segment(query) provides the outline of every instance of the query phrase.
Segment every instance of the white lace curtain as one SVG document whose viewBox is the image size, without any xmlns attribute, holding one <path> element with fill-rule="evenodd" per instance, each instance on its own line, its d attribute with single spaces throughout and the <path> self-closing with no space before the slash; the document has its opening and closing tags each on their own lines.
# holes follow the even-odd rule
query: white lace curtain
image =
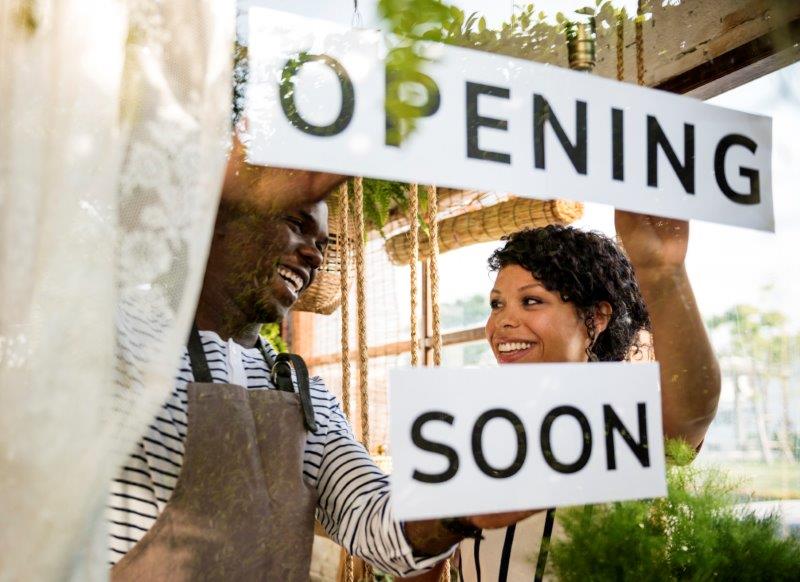
<svg viewBox="0 0 800 582">
<path fill-rule="evenodd" d="M 0 525 L 0 580 L 104 579 L 108 573 L 104 520 L 109 480 L 119 462 L 127 455 L 168 393 L 198 296 L 220 189 L 230 131 L 230 79 L 235 16 L 233 0 L 0 0 Z"/>
</svg>

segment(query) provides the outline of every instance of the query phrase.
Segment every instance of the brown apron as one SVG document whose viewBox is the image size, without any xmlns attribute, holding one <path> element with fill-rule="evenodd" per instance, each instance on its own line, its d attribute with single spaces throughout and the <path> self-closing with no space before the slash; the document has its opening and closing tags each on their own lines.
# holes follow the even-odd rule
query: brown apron
<svg viewBox="0 0 800 582">
<path fill-rule="evenodd" d="M 308 580 L 317 493 L 304 480 L 302 462 L 306 439 L 306 427 L 313 424 L 306 371 L 296 370 L 302 398 L 294 392 L 290 381 L 278 382 L 279 390 L 249 390 L 233 384 L 213 384 L 198 332 L 194 328 L 188 346 L 196 382 L 188 384 L 188 431 L 185 443 L 185 453 L 178 481 L 169 502 L 150 530 L 112 569 L 111 578 L 115 581 L 247 581 L 251 580 L 290 581 Z M 276 365 L 260 347 L 274 374 Z"/>
</svg>

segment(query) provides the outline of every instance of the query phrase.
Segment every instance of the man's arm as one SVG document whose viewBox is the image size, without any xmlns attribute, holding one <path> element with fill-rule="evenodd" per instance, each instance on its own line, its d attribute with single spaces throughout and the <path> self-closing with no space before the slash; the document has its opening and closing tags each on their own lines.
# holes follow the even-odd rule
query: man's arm
<svg viewBox="0 0 800 582">
<path fill-rule="evenodd" d="M 337 404 L 330 408 L 329 419 L 325 422 L 321 459 L 316 477 L 319 510 L 318 519 L 331 538 L 353 554 L 362 558 L 390 574 L 407 576 L 424 571 L 446 558 L 464 537 L 446 528 L 440 519 L 400 523 L 395 520 L 391 509 L 388 478 L 374 463 L 361 444 L 356 441 Z M 484 515 L 461 518 L 464 522 L 480 529 L 505 527 L 537 512 L 525 511 Z"/>
<path fill-rule="evenodd" d="M 391 507 L 388 478 L 375 464 L 362 445 L 356 441 L 338 405 L 331 398 L 324 415 L 318 414 L 319 433 L 309 437 L 310 448 L 319 469 L 307 464 L 307 474 L 314 477 L 318 494 L 318 519 L 332 539 L 347 549 L 351 554 L 361 557 L 384 572 L 398 576 L 409 576 L 423 572 L 445 559 L 461 537 L 439 541 L 435 546 L 419 547 L 412 543 L 403 524 L 395 520 Z M 315 409 L 321 404 L 322 394 L 314 390 Z"/>
<path fill-rule="evenodd" d="M 651 318 L 654 350 L 661 369 L 662 412 L 665 437 L 685 439 L 696 449 L 702 442 L 708 427 L 715 416 L 720 390 L 720 371 L 692 290 L 684 263 L 688 247 L 689 225 L 686 221 L 654 217 L 617 210 L 615 214 L 616 230 L 631 261 Z"/>
<path fill-rule="evenodd" d="M 269 213 L 276 213 L 301 205 L 319 202 L 328 196 L 335 188 L 346 180 L 346 176 L 322 172 L 268 167 L 253 165 L 246 162 L 246 147 L 234 137 L 231 152 L 229 156 L 221 197 L 224 203 L 245 203 L 250 206 Z"/>
</svg>

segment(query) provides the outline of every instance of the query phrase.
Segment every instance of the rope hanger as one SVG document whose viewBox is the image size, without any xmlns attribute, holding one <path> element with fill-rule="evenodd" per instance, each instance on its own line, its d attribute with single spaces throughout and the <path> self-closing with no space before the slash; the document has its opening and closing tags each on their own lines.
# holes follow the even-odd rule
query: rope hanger
<svg viewBox="0 0 800 582">
<path fill-rule="evenodd" d="M 350 420 L 352 414 L 349 327 L 348 275 L 351 246 L 355 244 L 356 290 L 356 315 L 358 342 L 360 414 L 362 441 L 368 453 L 370 444 L 369 418 L 368 371 L 369 364 L 367 338 L 365 245 L 366 235 L 363 208 L 363 180 L 359 177 L 352 179 L 354 227 L 354 237 L 350 237 L 349 209 L 350 205 L 349 186 L 346 182 L 339 188 L 339 234 L 342 250 L 340 281 L 342 294 L 341 315 L 341 332 L 342 398 L 345 417 Z M 430 300 L 432 315 L 431 345 L 432 357 L 423 359 L 440 367 L 442 355 L 441 321 L 439 299 L 439 264 L 438 192 L 436 186 L 425 186 L 428 199 L 428 209 L 426 220 L 429 231 L 431 250 L 428 260 L 428 273 L 430 284 Z M 419 306 L 419 185 L 410 184 L 408 189 L 411 257 L 410 266 L 410 346 L 411 366 L 420 366 L 420 348 L 426 353 L 426 346 L 420 342 L 418 314 Z M 643 40 L 644 0 L 639 0 L 635 22 L 635 45 L 637 84 L 644 85 L 644 51 Z M 624 80 L 624 27 L 626 19 L 624 11 L 617 13 L 616 28 L 616 76 L 619 81 Z M 345 578 L 347 582 L 354 582 L 354 568 L 353 557 L 347 553 L 345 561 Z M 441 582 L 450 582 L 450 559 L 448 559 L 441 577 Z M 354 0 L 354 27 L 361 21 L 358 5 L 358 0 Z M 372 578 L 371 568 L 367 567 L 364 572 L 368 580 Z"/>
</svg>

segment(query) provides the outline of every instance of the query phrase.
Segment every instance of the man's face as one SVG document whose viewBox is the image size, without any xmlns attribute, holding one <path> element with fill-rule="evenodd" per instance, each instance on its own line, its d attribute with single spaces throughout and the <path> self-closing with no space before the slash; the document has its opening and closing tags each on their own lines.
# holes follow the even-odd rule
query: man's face
<svg viewBox="0 0 800 582">
<path fill-rule="evenodd" d="M 226 286 L 238 307 L 250 322 L 280 322 L 301 294 L 310 286 L 322 261 L 328 238 L 328 209 L 325 201 L 301 205 L 272 215 L 257 210 L 237 208 L 226 221 L 224 246 L 226 250 Z"/>
</svg>

